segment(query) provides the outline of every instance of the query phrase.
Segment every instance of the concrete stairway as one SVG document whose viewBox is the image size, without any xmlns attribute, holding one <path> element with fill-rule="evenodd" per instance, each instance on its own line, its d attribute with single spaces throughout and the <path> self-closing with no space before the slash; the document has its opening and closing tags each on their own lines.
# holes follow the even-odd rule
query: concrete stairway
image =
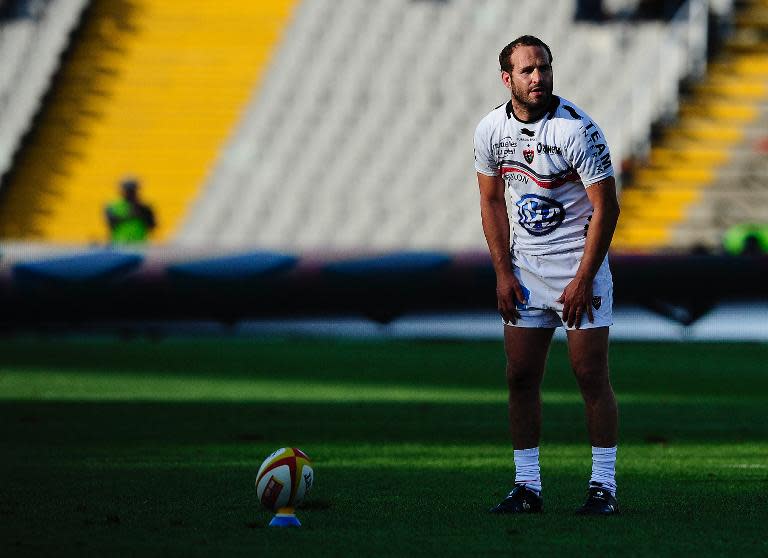
<svg viewBox="0 0 768 558">
<path fill-rule="evenodd" d="M 768 0 L 757 0 L 752 2 L 743 2 L 735 20 L 736 31 L 721 55 L 709 65 L 706 79 L 694 87 L 689 98 L 682 103 L 678 122 L 667 129 L 653 147 L 647 164 L 640 168 L 624 189 L 622 196 L 622 217 L 615 237 L 614 250 L 626 252 L 685 251 L 696 248 L 713 248 L 717 246 L 725 224 L 731 218 L 723 219 L 717 208 L 735 196 L 740 186 L 735 178 L 743 167 L 744 153 L 751 150 L 750 146 L 765 127 L 763 108 L 768 101 L 768 50 L 763 32 L 768 26 Z"/>
<path fill-rule="evenodd" d="M 168 240 L 196 196 L 222 144 L 238 120 L 292 12 L 295 0 L 234 0 L 169 2 L 165 0 L 95 0 L 85 15 L 85 20 L 53 85 L 52 93 L 6 184 L 0 204 L 0 238 L 31 239 L 65 243 L 102 242 L 107 238 L 102 206 L 117 194 L 117 182 L 123 174 L 136 176 L 144 185 L 144 196 L 155 208 L 159 223 L 155 241 Z"/>
</svg>

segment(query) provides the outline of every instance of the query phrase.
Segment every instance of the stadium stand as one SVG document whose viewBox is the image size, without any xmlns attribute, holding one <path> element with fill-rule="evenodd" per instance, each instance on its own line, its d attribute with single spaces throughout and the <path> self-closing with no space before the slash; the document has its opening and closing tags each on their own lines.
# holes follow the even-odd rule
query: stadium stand
<svg viewBox="0 0 768 558">
<path fill-rule="evenodd" d="M 12 2 L 2 4 L 4 18 L 0 22 L 0 112 L 0 177 L 11 168 L 13 156 L 23 136 L 29 128 L 57 67 L 61 55 L 68 43 L 69 35 L 78 22 L 83 9 L 87 5 L 87 0 L 52 0 L 38 5 L 34 10 L 13 9 Z"/>
<path fill-rule="evenodd" d="M 768 19 L 768 2 L 751 3 L 736 20 L 735 31 L 720 55 L 710 63 L 706 78 L 692 88 L 691 94 L 681 105 L 679 120 L 667 128 L 652 150 L 647 165 L 639 169 L 630 184 L 626 184 L 622 197 L 622 217 L 615 239 L 615 248 L 624 251 L 651 252 L 655 251 L 720 250 L 725 230 L 740 222 L 768 222 L 768 193 L 764 187 L 768 174 L 765 157 L 756 146 L 768 123 L 765 108 L 768 104 L 768 46 L 764 37 Z"/>
<path fill-rule="evenodd" d="M 293 8 L 294 0 L 255 2 L 247 0 L 168 2 L 161 0 L 93 0 L 52 89 L 49 100 L 4 187 L 6 193 L 0 212 L 0 236 L 69 243 L 102 242 L 107 238 L 102 206 L 114 195 L 117 181 L 125 174 L 137 176 L 145 186 L 146 196 L 158 212 L 157 240 L 163 242 L 174 229 L 203 182 L 221 144 L 231 127 L 235 124 Z"/>
<path fill-rule="evenodd" d="M 735 97 L 715 62 L 697 97 L 679 105 L 678 82 L 699 80 L 706 72 L 707 6 L 723 16 L 732 10 L 731 0 L 688 0 L 671 20 L 663 9 L 658 19 L 634 17 L 648 3 L 637 0 L 603 0 L 600 18 L 573 20 L 585 3 L 575 0 L 521 1 L 512 13 L 506 0 L 413 1 L 313 0 L 300 3 L 292 20 L 295 0 L 265 3 L 231 0 L 215 5 L 201 0 L 180 4 L 151 0 L 92 1 L 35 128 L 4 181 L 0 203 L 0 238 L 98 244 L 106 239 L 102 209 L 123 174 L 141 178 L 147 199 L 157 210 L 159 225 L 154 241 L 191 245 L 254 246 L 277 250 L 484 249 L 471 158 L 471 134 L 478 120 L 508 95 L 499 83 L 495 53 L 515 35 L 534 32 L 550 44 L 555 55 L 556 91 L 580 104 L 601 124 L 609 140 L 616 169 L 646 157 L 648 167 L 637 169 L 623 199 L 625 209 L 615 247 L 629 252 L 713 245 L 728 222 L 709 217 L 718 203 L 704 201 L 703 186 L 729 173 L 730 152 L 760 127 L 757 110 L 765 83 L 747 85 Z M 674 121 L 679 112 L 682 122 L 651 150 L 651 124 Z M 739 20 L 743 28 L 760 26 L 762 0 L 738 3 L 755 7 Z M 742 49 L 740 68 L 749 73 L 758 54 Z M 706 219 L 723 221 L 702 236 L 698 232 Z M 76 0 L 52 0 L 54 6 Z"/>
<path fill-rule="evenodd" d="M 483 249 L 484 243 L 476 208 L 477 200 L 470 142 L 476 122 L 508 95 L 499 82 L 496 53 L 516 35 L 533 32 L 551 44 L 555 57 L 555 90 L 583 106 L 602 126 L 611 144 L 617 166 L 632 153 L 648 151 L 651 122 L 676 113 L 679 79 L 703 70 L 706 41 L 706 4 L 691 0 L 675 22 L 574 23 L 575 1 L 517 2 L 513 14 L 504 0 L 457 0 L 449 2 L 419 2 L 396 0 L 371 4 L 357 0 L 315 0 L 301 5 L 261 89 L 257 91 L 246 115 L 221 156 L 215 170 L 176 239 L 181 243 L 255 244 L 276 249 L 310 250 L 315 249 Z M 616 78 L 616 68 L 633 68 L 632 79 Z"/>
</svg>

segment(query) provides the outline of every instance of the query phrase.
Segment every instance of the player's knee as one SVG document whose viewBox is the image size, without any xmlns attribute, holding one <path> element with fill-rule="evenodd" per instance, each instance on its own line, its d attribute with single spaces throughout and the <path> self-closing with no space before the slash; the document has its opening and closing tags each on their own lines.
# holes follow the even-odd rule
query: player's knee
<svg viewBox="0 0 768 558">
<path fill-rule="evenodd" d="M 539 389 L 541 381 L 540 375 L 524 367 L 517 366 L 508 363 L 506 371 L 508 387 L 511 392 L 515 392 L 534 391 Z"/>
<path fill-rule="evenodd" d="M 574 370 L 580 390 L 585 400 L 598 400 L 611 392 L 611 387 L 607 370 L 601 367 L 583 368 L 579 370 Z"/>
</svg>

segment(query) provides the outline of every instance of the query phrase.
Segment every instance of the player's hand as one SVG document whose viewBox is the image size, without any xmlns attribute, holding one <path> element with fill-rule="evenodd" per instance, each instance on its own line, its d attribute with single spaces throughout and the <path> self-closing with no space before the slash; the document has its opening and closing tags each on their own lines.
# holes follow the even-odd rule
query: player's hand
<svg viewBox="0 0 768 558">
<path fill-rule="evenodd" d="M 577 276 L 567 285 L 557 302 L 563 303 L 563 321 L 570 327 L 580 328 L 585 312 L 590 323 L 594 321 L 593 311 L 591 303 L 592 299 L 592 281 Z"/>
<path fill-rule="evenodd" d="M 522 288 L 516 277 L 511 273 L 507 276 L 501 277 L 497 277 L 497 299 L 498 311 L 504 321 L 515 324 L 520 315 L 516 306 L 516 302 L 526 303 Z"/>
</svg>

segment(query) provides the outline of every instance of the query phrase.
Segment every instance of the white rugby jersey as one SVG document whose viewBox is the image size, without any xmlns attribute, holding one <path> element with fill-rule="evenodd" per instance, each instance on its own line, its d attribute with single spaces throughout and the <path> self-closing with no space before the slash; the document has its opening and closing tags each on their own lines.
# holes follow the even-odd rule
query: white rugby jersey
<svg viewBox="0 0 768 558">
<path fill-rule="evenodd" d="M 550 108 L 541 119 L 528 123 L 517 120 L 513 112 L 511 101 L 494 109 L 479 124 L 474 135 L 475 167 L 478 172 L 490 176 L 502 176 L 512 201 L 508 206 L 509 217 L 512 222 L 511 241 L 513 250 L 538 255 L 583 250 L 585 242 L 586 230 L 593 208 L 585 192 L 585 186 L 614 175 L 607 144 L 603 132 L 583 110 L 565 99 L 554 96 Z"/>
</svg>

